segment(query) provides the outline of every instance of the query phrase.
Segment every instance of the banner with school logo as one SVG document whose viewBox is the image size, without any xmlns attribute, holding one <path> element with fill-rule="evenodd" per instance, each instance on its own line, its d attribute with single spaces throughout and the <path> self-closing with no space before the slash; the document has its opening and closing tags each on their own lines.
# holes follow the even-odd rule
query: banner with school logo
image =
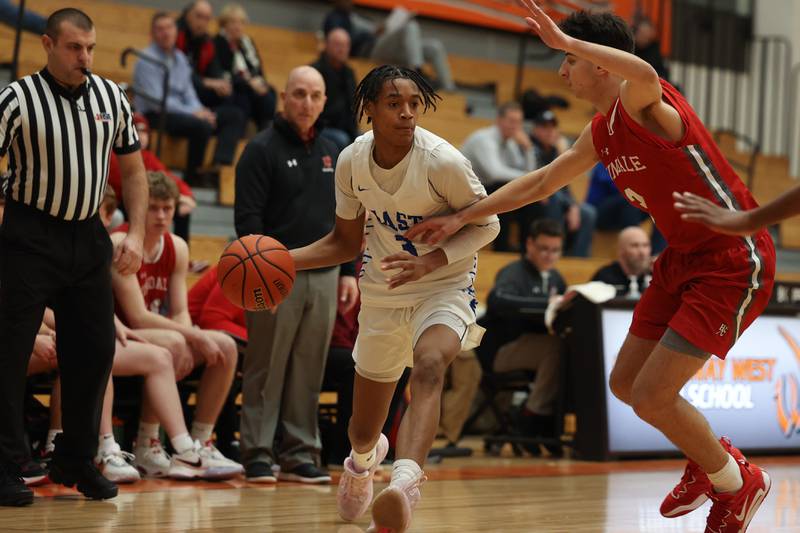
<svg viewBox="0 0 800 533">
<path fill-rule="evenodd" d="M 716 434 L 729 436 L 737 447 L 748 449 L 797 449 L 800 445 L 800 318 L 779 316 L 761 316 L 752 324 L 731 350 L 724 361 L 713 356 L 681 390 L 681 395 L 705 416 Z M 667 451 L 674 450 L 674 446 L 655 429 L 638 419 L 632 409 L 617 399 L 607 387 L 606 393 L 609 449 L 611 454 Z M 606 383 L 632 319 L 631 310 L 602 310 L 603 345 Z"/>
</svg>

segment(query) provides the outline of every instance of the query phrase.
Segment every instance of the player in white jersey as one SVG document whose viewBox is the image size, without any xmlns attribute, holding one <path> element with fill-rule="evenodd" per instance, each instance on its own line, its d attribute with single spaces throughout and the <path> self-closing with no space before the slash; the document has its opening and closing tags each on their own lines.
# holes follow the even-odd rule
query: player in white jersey
<svg viewBox="0 0 800 533">
<path fill-rule="evenodd" d="M 372 497 L 372 476 L 388 450 L 388 440 L 381 433 L 396 383 L 406 367 L 411 367 L 411 402 L 400 427 L 390 485 L 377 496 L 373 505 L 371 531 L 403 532 L 409 527 L 411 512 L 420 497 L 419 485 L 425 480 L 422 467 L 433 442 L 438 424 L 442 387 L 446 369 L 459 352 L 479 344 L 483 331 L 475 322 L 475 299 L 472 287 L 477 261 L 476 251 L 493 240 L 500 228 L 495 215 L 469 225 L 438 246 L 417 245 L 402 237 L 406 230 L 428 217 L 457 211 L 487 196 L 467 159 L 446 141 L 415 125 L 419 113 L 436 107 L 437 93 L 413 70 L 386 65 L 369 72 L 356 89 L 356 112 L 371 122 L 373 130 L 361 136 L 340 154 L 336 170 L 336 225 L 330 234 L 309 246 L 291 251 L 298 269 L 316 268 L 348 262 L 360 252 L 363 235 L 367 236 L 360 282 L 363 303 L 359 316 L 359 333 L 353 354 L 356 365 L 353 408 L 348 431 L 353 450 L 344 465 L 337 496 L 338 511 L 344 520 L 355 520 L 368 510 Z"/>
</svg>

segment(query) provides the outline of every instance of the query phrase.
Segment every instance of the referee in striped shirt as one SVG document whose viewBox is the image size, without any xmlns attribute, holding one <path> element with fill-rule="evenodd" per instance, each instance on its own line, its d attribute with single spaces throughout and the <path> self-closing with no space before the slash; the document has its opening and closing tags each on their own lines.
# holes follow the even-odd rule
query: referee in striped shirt
<svg viewBox="0 0 800 533">
<path fill-rule="evenodd" d="M 56 341 L 62 388 L 63 433 L 58 437 L 50 471 L 51 481 L 77 487 L 88 498 L 103 499 L 117 496 L 117 486 L 104 479 L 92 462 L 97 450 L 100 412 L 115 350 L 114 310 L 110 267 L 125 273 L 136 273 L 141 262 L 147 192 L 146 178 L 129 102 L 117 85 L 90 73 L 96 34 L 91 19 L 78 9 L 65 8 L 50 15 L 42 42 L 47 55 L 47 67 L 17 81 L 0 91 L 0 156 L 8 154 L 10 174 L 4 186 L 7 199 L 4 221 L 0 233 L 0 505 L 25 505 L 33 502 L 33 493 L 21 483 L 19 465 L 30 460 L 23 421 L 26 369 L 46 305 L 53 309 L 56 317 Z M 97 213 L 106 185 L 109 156 L 112 148 L 119 157 L 131 230 L 115 251 Z"/>
</svg>

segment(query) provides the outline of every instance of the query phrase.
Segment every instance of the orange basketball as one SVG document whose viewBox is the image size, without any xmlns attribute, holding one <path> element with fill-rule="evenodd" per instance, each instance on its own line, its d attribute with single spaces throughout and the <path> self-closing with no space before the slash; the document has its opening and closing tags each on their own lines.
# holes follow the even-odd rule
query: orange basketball
<svg viewBox="0 0 800 533">
<path fill-rule="evenodd" d="M 294 263 L 286 247 L 275 239 L 261 235 L 248 235 L 231 242 L 223 251 L 218 264 L 218 281 L 226 297 L 237 306 L 252 311 L 260 311 L 275 307 L 288 296 L 292 288 L 296 273 Z"/>
</svg>

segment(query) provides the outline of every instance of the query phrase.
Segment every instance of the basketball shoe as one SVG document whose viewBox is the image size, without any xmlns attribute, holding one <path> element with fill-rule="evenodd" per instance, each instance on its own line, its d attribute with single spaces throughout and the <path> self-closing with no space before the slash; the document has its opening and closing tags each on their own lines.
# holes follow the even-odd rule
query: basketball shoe
<svg viewBox="0 0 800 533">
<path fill-rule="evenodd" d="M 164 477 L 169 475 L 171 461 L 170 457 L 163 448 L 160 439 L 148 439 L 148 442 L 138 443 L 134 450 L 135 457 L 134 464 L 141 473 L 143 475 L 150 477 Z"/>
<path fill-rule="evenodd" d="M 409 528 L 412 517 L 412 513 L 421 498 L 421 493 L 419 488 L 427 479 L 423 473 L 415 478 L 401 483 L 391 484 L 378 494 L 372 506 L 372 521 L 366 533 L 403 533 Z"/>
<path fill-rule="evenodd" d="M 337 509 L 341 518 L 347 521 L 355 520 L 365 513 L 372 500 L 373 492 L 373 481 L 374 473 L 386 456 L 389 449 L 389 443 L 385 435 L 381 434 L 376 447 L 376 457 L 374 463 L 366 472 L 355 472 L 352 458 L 348 456 L 344 462 L 344 469 L 341 475 L 337 491 Z"/>
<path fill-rule="evenodd" d="M 140 473 L 133 464 L 135 457 L 133 454 L 122 451 L 119 444 L 115 443 L 110 449 L 99 453 L 94 461 L 105 478 L 115 483 L 133 483 L 141 479 Z"/>
<path fill-rule="evenodd" d="M 194 447 L 179 454 L 172 454 L 168 474 L 169 478 L 187 480 L 191 479 L 220 480 L 230 479 L 243 472 L 243 467 L 239 464 L 226 458 L 209 442 L 202 446 L 199 441 L 195 441 Z"/>
<path fill-rule="evenodd" d="M 713 492 L 713 486 L 706 473 L 694 461 L 689 460 L 680 481 L 662 502 L 660 509 L 661 515 L 669 519 L 685 515 L 703 505 L 709 498 L 709 494 Z M 721 437 L 720 442 L 725 449 L 738 463 L 745 460 L 741 451 L 734 447 L 728 437 Z"/>
<path fill-rule="evenodd" d="M 709 495 L 713 502 L 707 521 L 705 533 L 721 533 L 726 532 L 745 533 L 754 515 L 770 490 L 771 482 L 769 475 L 759 467 L 744 460 L 738 461 L 744 485 L 736 493 L 725 493 L 717 494 L 712 491 Z"/>
</svg>

